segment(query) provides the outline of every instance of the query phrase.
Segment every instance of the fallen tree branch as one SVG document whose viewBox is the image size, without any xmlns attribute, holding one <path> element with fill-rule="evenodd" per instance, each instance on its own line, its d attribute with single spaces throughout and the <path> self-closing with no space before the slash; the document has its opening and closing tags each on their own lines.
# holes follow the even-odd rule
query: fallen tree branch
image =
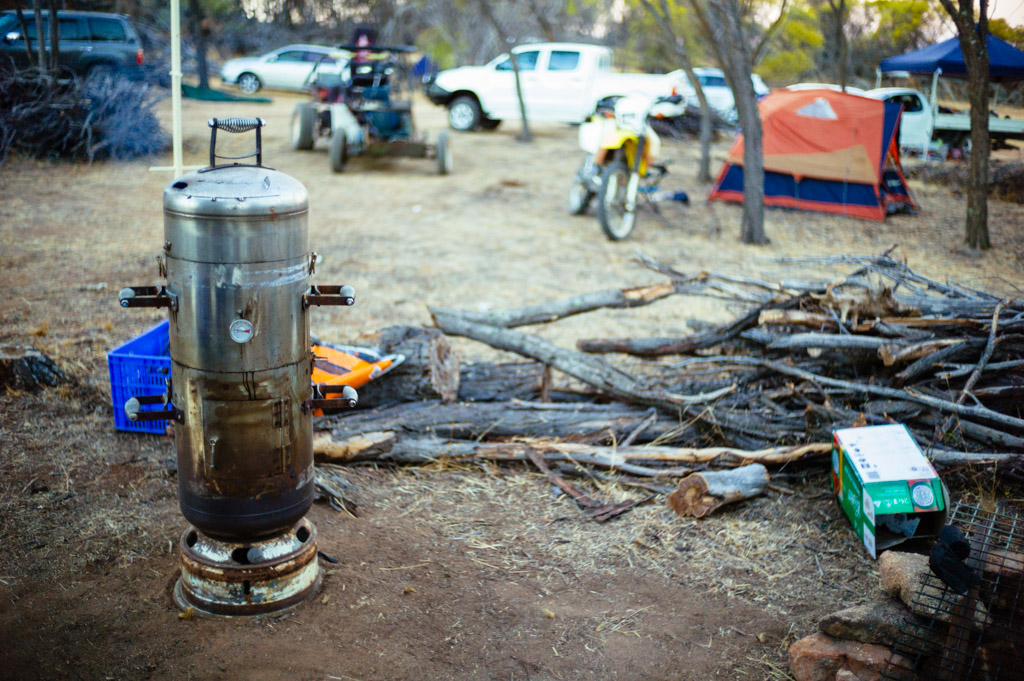
<svg viewBox="0 0 1024 681">
<path fill-rule="evenodd" d="M 553 472 L 536 452 L 529 452 L 527 455 L 530 461 L 543 473 L 547 476 L 550 482 L 575 500 L 586 516 L 598 522 L 604 522 L 625 512 L 637 505 L 637 501 L 632 499 L 614 504 L 603 504 L 582 493 Z"/>
<path fill-rule="evenodd" d="M 961 405 L 974 387 L 991 357 L 996 345 L 1000 341 L 997 337 L 999 318 L 1003 303 L 1001 302 L 996 305 L 992 318 L 990 331 L 982 354 L 975 368 L 963 387 L 956 401 L 957 405 Z M 941 441 L 952 424 L 955 417 L 951 414 L 937 430 L 932 443 Z"/>
<path fill-rule="evenodd" d="M 500 461 L 522 461 L 530 452 L 539 453 L 554 460 L 571 461 L 577 460 L 646 477 L 670 477 L 682 474 L 679 469 L 652 468 L 649 464 L 742 466 L 751 463 L 778 465 L 827 454 L 831 451 L 831 443 L 815 443 L 790 447 L 778 447 L 761 450 L 745 450 L 723 447 L 695 448 L 660 446 L 611 447 L 546 439 L 526 440 L 507 442 L 477 442 L 462 440 L 444 440 L 433 437 L 411 436 L 391 432 L 362 434 L 346 440 L 336 441 L 328 435 L 319 435 L 314 441 L 314 453 L 318 460 L 333 463 L 350 463 L 371 461 L 410 464 L 428 463 L 440 458 L 457 459 L 480 459 Z M 644 462 L 644 466 L 632 462 Z"/>
<path fill-rule="evenodd" d="M 502 328 L 512 328 L 520 326 L 551 322 L 574 315 L 602 308 L 629 308 L 643 306 L 657 301 L 676 293 L 676 288 L 670 281 L 658 284 L 620 289 L 609 289 L 587 293 L 547 303 L 497 311 L 479 313 L 467 311 L 442 308 L 431 308 L 432 313 L 437 313 L 479 324 L 485 324 Z"/>
<path fill-rule="evenodd" d="M 539 361 L 590 385 L 611 396 L 627 402 L 657 407 L 672 413 L 678 413 L 682 407 L 715 401 L 736 389 L 732 386 L 694 395 L 682 395 L 658 389 L 648 389 L 633 377 L 596 358 L 591 357 L 583 353 L 562 348 L 548 341 L 526 334 L 483 324 L 471 322 L 460 317 L 448 315 L 436 308 L 429 308 L 435 323 L 444 333 L 473 339 L 499 349 L 516 353 Z"/>
<path fill-rule="evenodd" d="M 1024 420 L 1000 413 L 982 406 L 967 406 L 927 395 L 909 388 L 901 390 L 863 383 L 834 379 L 807 371 L 776 361 L 740 356 L 719 356 L 702 358 L 703 362 L 726 362 L 736 364 L 769 368 L 776 372 L 834 387 L 843 388 L 855 393 L 863 393 L 911 401 L 949 413 L 980 419 L 1020 430 L 1024 429 Z"/>
</svg>

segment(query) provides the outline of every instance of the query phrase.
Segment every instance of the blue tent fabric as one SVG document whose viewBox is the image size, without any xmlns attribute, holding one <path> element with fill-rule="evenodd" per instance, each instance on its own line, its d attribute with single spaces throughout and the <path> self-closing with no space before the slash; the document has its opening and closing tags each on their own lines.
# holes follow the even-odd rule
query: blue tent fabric
<svg viewBox="0 0 1024 681">
<path fill-rule="evenodd" d="M 902 71 L 918 74 L 931 74 L 941 67 L 943 76 L 966 78 L 967 72 L 958 37 L 954 36 L 948 40 L 897 56 L 881 60 L 880 67 L 881 72 Z M 1018 49 L 1006 42 L 990 34 L 987 43 L 990 65 L 990 81 L 1005 81 L 1024 80 L 1024 51 Z"/>
</svg>

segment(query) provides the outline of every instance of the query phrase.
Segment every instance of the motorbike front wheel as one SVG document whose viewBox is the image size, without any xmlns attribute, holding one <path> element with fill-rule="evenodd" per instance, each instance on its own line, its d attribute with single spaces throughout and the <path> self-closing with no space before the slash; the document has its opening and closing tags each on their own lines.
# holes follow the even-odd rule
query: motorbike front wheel
<svg viewBox="0 0 1024 681">
<path fill-rule="evenodd" d="M 624 240 L 629 237 L 633 230 L 636 218 L 635 207 L 635 196 L 631 202 L 628 196 L 630 184 L 630 171 L 622 162 L 615 162 L 606 166 L 602 174 L 601 190 L 597 210 L 598 219 L 604 232 L 609 239 L 616 241 Z M 629 204 L 633 205 L 633 210 L 626 210 Z"/>
<path fill-rule="evenodd" d="M 593 174 L 599 170 L 594 168 L 593 155 L 587 155 L 577 173 L 570 188 L 567 205 L 569 213 L 573 215 L 581 215 L 585 213 L 595 194 L 591 187 Z"/>
</svg>

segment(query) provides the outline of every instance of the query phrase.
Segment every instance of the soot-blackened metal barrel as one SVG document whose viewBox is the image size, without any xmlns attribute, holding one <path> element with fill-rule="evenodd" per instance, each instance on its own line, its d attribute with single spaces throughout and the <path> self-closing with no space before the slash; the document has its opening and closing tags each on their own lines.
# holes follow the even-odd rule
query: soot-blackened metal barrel
<svg viewBox="0 0 1024 681">
<path fill-rule="evenodd" d="M 287 530 L 305 514 L 313 502 L 312 425 L 304 405 L 311 397 L 311 362 L 308 315 L 304 303 L 312 265 L 307 226 L 308 194 L 301 183 L 282 173 L 259 166 L 221 166 L 182 176 L 164 192 L 166 292 L 176 299 L 177 310 L 171 315 L 170 346 L 174 406 L 181 412 L 181 423 L 174 428 L 178 455 L 179 500 L 183 515 L 197 528 L 213 537 L 252 537 Z"/>
</svg>

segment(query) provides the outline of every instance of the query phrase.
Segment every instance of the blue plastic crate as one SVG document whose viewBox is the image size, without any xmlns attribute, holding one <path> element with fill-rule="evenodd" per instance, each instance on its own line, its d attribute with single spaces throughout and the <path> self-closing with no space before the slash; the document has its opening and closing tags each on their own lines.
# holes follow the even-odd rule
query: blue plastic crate
<svg viewBox="0 0 1024 681">
<path fill-rule="evenodd" d="M 118 430 L 164 434 L 167 420 L 130 422 L 124 411 L 124 405 L 131 397 L 164 394 L 171 376 L 171 361 L 169 353 L 169 321 L 164 321 L 145 333 L 108 352 L 108 361 L 115 426 Z M 161 410 L 163 405 L 143 405 L 142 410 Z"/>
</svg>

